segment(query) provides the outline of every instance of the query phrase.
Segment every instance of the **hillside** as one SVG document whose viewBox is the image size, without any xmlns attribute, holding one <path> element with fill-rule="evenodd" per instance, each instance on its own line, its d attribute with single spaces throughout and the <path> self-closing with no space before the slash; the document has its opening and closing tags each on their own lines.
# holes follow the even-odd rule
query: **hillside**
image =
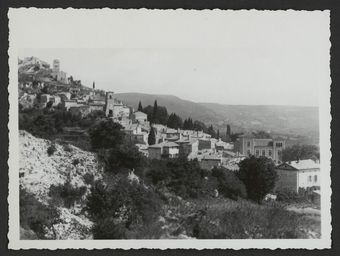
<svg viewBox="0 0 340 256">
<path fill-rule="evenodd" d="M 74 188 L 79 188 L 83 186 L 87 188 L 84 197 L 89 191 L 90 184 L 84 180 L 85 174 L 92 175 L 96 179 L 101 177 L 96 157 L 93 153 L 83 151 L 71 145 L 65 146 L 56 144 L 56 151 L 49 157 L 47 151 L 52 142 L 47 140 L 36 138 L 26 131 L 20 131 L 19 145 L 20 151 L 20 171 L 19 169 L 21 195 L 23 190 L 29 197 L 30 201 L 36 200 L 43 205 L 51 205 L 51 196 L 49 193 L 52 186 L 63 185 L 68 179 Z M 82 239 L 91 237 L 90 230 L 92 223 L 86 218 L 82 212 L 84 205 L 83 199 L 79 203 L 69 208 L 58 205 L 53 201 L 60 219 L 53 227 L 56 239 Z M 26 232 L 23 228 L 21 234 Z M 75 164 L 75 160 L 80 163 Z M 24 204 L 29 202 L 20 202 Z M 20 210 L 24 210 L 22 206 Z"/>
<path fill-rule="evenodd" d="M 303 135 L 318 137 L 318 107 L 278 106 L 261 106 L 239 105 L 227 105 L 212 103 L 196 103 L 191 101 L 183 100 L 177 97 L 170 95 L 156 95 L 137 93 L 121 93 L 116 95 L 117 98 L 123 101 L 127 104 L 136 108 L 140 99 L 143 106 L 152 105 L 156 99 L 159 105 L 166 106 L 169 113 L 174 112 L 184 118 L 191 117 L 196 120 L 200 120 L 204 122 L 213 124 L 223 128 L 227 123 L 232 125 L 233 130 L 264 130 L 279 133 Z"/>
</svg>

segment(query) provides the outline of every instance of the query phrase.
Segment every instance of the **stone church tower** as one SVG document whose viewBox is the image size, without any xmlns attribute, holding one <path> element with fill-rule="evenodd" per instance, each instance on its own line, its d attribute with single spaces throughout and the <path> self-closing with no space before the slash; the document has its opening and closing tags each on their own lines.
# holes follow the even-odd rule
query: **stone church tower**
<svg viewBox="0 0 340 256">
<path fill-rule="evenodd" d="M 115 103 L 114 96 L 114 92 L 106 92 L 105 107 L 105 115 L 111 117 L 114 115 L 114 107 Z"/>
</svg>

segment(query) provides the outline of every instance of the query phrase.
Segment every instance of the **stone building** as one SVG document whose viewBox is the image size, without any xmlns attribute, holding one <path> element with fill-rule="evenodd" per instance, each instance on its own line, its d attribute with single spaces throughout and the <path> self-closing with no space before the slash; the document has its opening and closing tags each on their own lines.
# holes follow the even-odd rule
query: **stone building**
<svg viewBox="0 0 340 256">
<path fill-rule="evenodd" d="M 310 159 L 302 160 L 290 162 L 286 162 L 281 164 L 276 167 L 276 171 L 278 175 L 278 180 L 277 180 L 275 189 L 276 191 L 285 190 L 289 190 L 298 193 L 300 188 L 306 189 L 309 188 L 320 188 L 320 166 L 318 162 Z"/>
<path fill-rule="evenodd" d="M 108 92 L 106 93 L 105 104 L 105 112 L 106 116 L 114 118 L 128 118 L 130 115 L 130 108 L 122 104 L 124 103 L 121 102 L 114 98 L 114 93 L 112 92 Z"/>
</svg>

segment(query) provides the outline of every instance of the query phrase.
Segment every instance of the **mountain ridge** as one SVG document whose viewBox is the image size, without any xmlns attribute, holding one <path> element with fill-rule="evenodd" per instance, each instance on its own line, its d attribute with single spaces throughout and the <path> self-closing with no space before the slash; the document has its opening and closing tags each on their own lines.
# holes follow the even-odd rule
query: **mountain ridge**
<svg viewBox="0 0 340 256">
<path fill-rule="evenodd" d="M 153 105 L 155 100 L 157 100 L 158 105 L 166 107 L 169 113 L 174 112 L 184 119 L 190 117 L 195 120 L 199 120 L 208 124 L 212 124 L 217 128 L 223 129 L 228 124 L 232 125 L 233 130 L 240 131 L 264 130 L 278 133 L 291 134 L 314 136 L 318 136 L 318 106 L 300 106 L 278 105 L 230 105 L 218 103 L 199 103 L 188 100 L 184 100 L 176 96 L 170 95 L 147 94 L 134 92 L 132 93 L 117 93 L 115 97 L 132 106 L 136 109 L 140 100 L 143 107 L 149 105 Z"/>
</svg>

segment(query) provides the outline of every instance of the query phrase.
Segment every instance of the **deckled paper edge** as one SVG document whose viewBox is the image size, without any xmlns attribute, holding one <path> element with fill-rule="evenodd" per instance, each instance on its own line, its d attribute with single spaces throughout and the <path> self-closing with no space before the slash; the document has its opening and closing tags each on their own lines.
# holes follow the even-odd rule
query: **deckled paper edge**
<svg viewBox="0 0 340 256">
<path fill-rule="evenodd" d="M 19 177 L 18 173 L 19 167 L 18 155 L 19 145 L 18 120 L 18 104 L 15 104 L 18 98 L 17 83 L 17 49 L 15 43 L 15 36 L 13 32 L 15 25 L 11 18 L 16 10 L 26 10 L 33 11 L 48 10 L 50 9 L 26 8 L 10 8 L 8 13 L 9 21 L 9 65 L 10 69 L 9 74 L 9 121 L 8 125 L 9 133 L 9 193 L 8 197 L 9 211 L 9 229 L 8 236 L 10 249 L 67 249 L 71 248 L 78 249 L 139 249 L 143 248 L 162 249 L 223 249 L 227 248 L 236 250 L 241 249 L 255 248 L 260 249 L 291 249 L 295 248 L 308 249 L 324 249 L 331 248 L 331 182 L 330 178 L 321 180 L 323 191 L 321 198 L 322 239 L 263 239 L 259 240 L 251 239 L 243 240 L 239 239 L 235 240 L 139 240 L 74 240 L 70 241 L 64 240 L 20 240 L 19 235 Z M 319 105 L 320 143 L 321 165 L 321 169 L 325 168 L 328 169 L 330 175 L 330 161 L 331 157 L 330 144 L 330 126 L 331 122 L 330 105 L 330 88 L 331 80 L 329 67 L 329 91 L 322 90 L 324 97 L 320 98 L 323 105 Z M 115 9 L 116 11 L 161 12 L 230 12 L 235 10 L 222 10 L 218 9 L 208 10 L 185 10 L 181 9 L 171 10 L 159 10 L 155 9 L 149 10 L 144 8 L 142 9 Z M 52 10 L 85 11 L 90 11 L 87 9 L 57 8 Z M 263 12 L 266 11 L 251 9 L 253 10 L 238 10 L 234 12 L 248 12 L 252 11 Z M 92 11 L 113 10 L 108 8 L 90 10 Z M 330 15 L 330 10 L 325 10 L 326 14 Z M 298 12 L 294 10 L 287 10 L 284 12 L 291 11 Z M 331 46 L 331 42 L 329 40 L 329 50 Z"/>
</svg>

